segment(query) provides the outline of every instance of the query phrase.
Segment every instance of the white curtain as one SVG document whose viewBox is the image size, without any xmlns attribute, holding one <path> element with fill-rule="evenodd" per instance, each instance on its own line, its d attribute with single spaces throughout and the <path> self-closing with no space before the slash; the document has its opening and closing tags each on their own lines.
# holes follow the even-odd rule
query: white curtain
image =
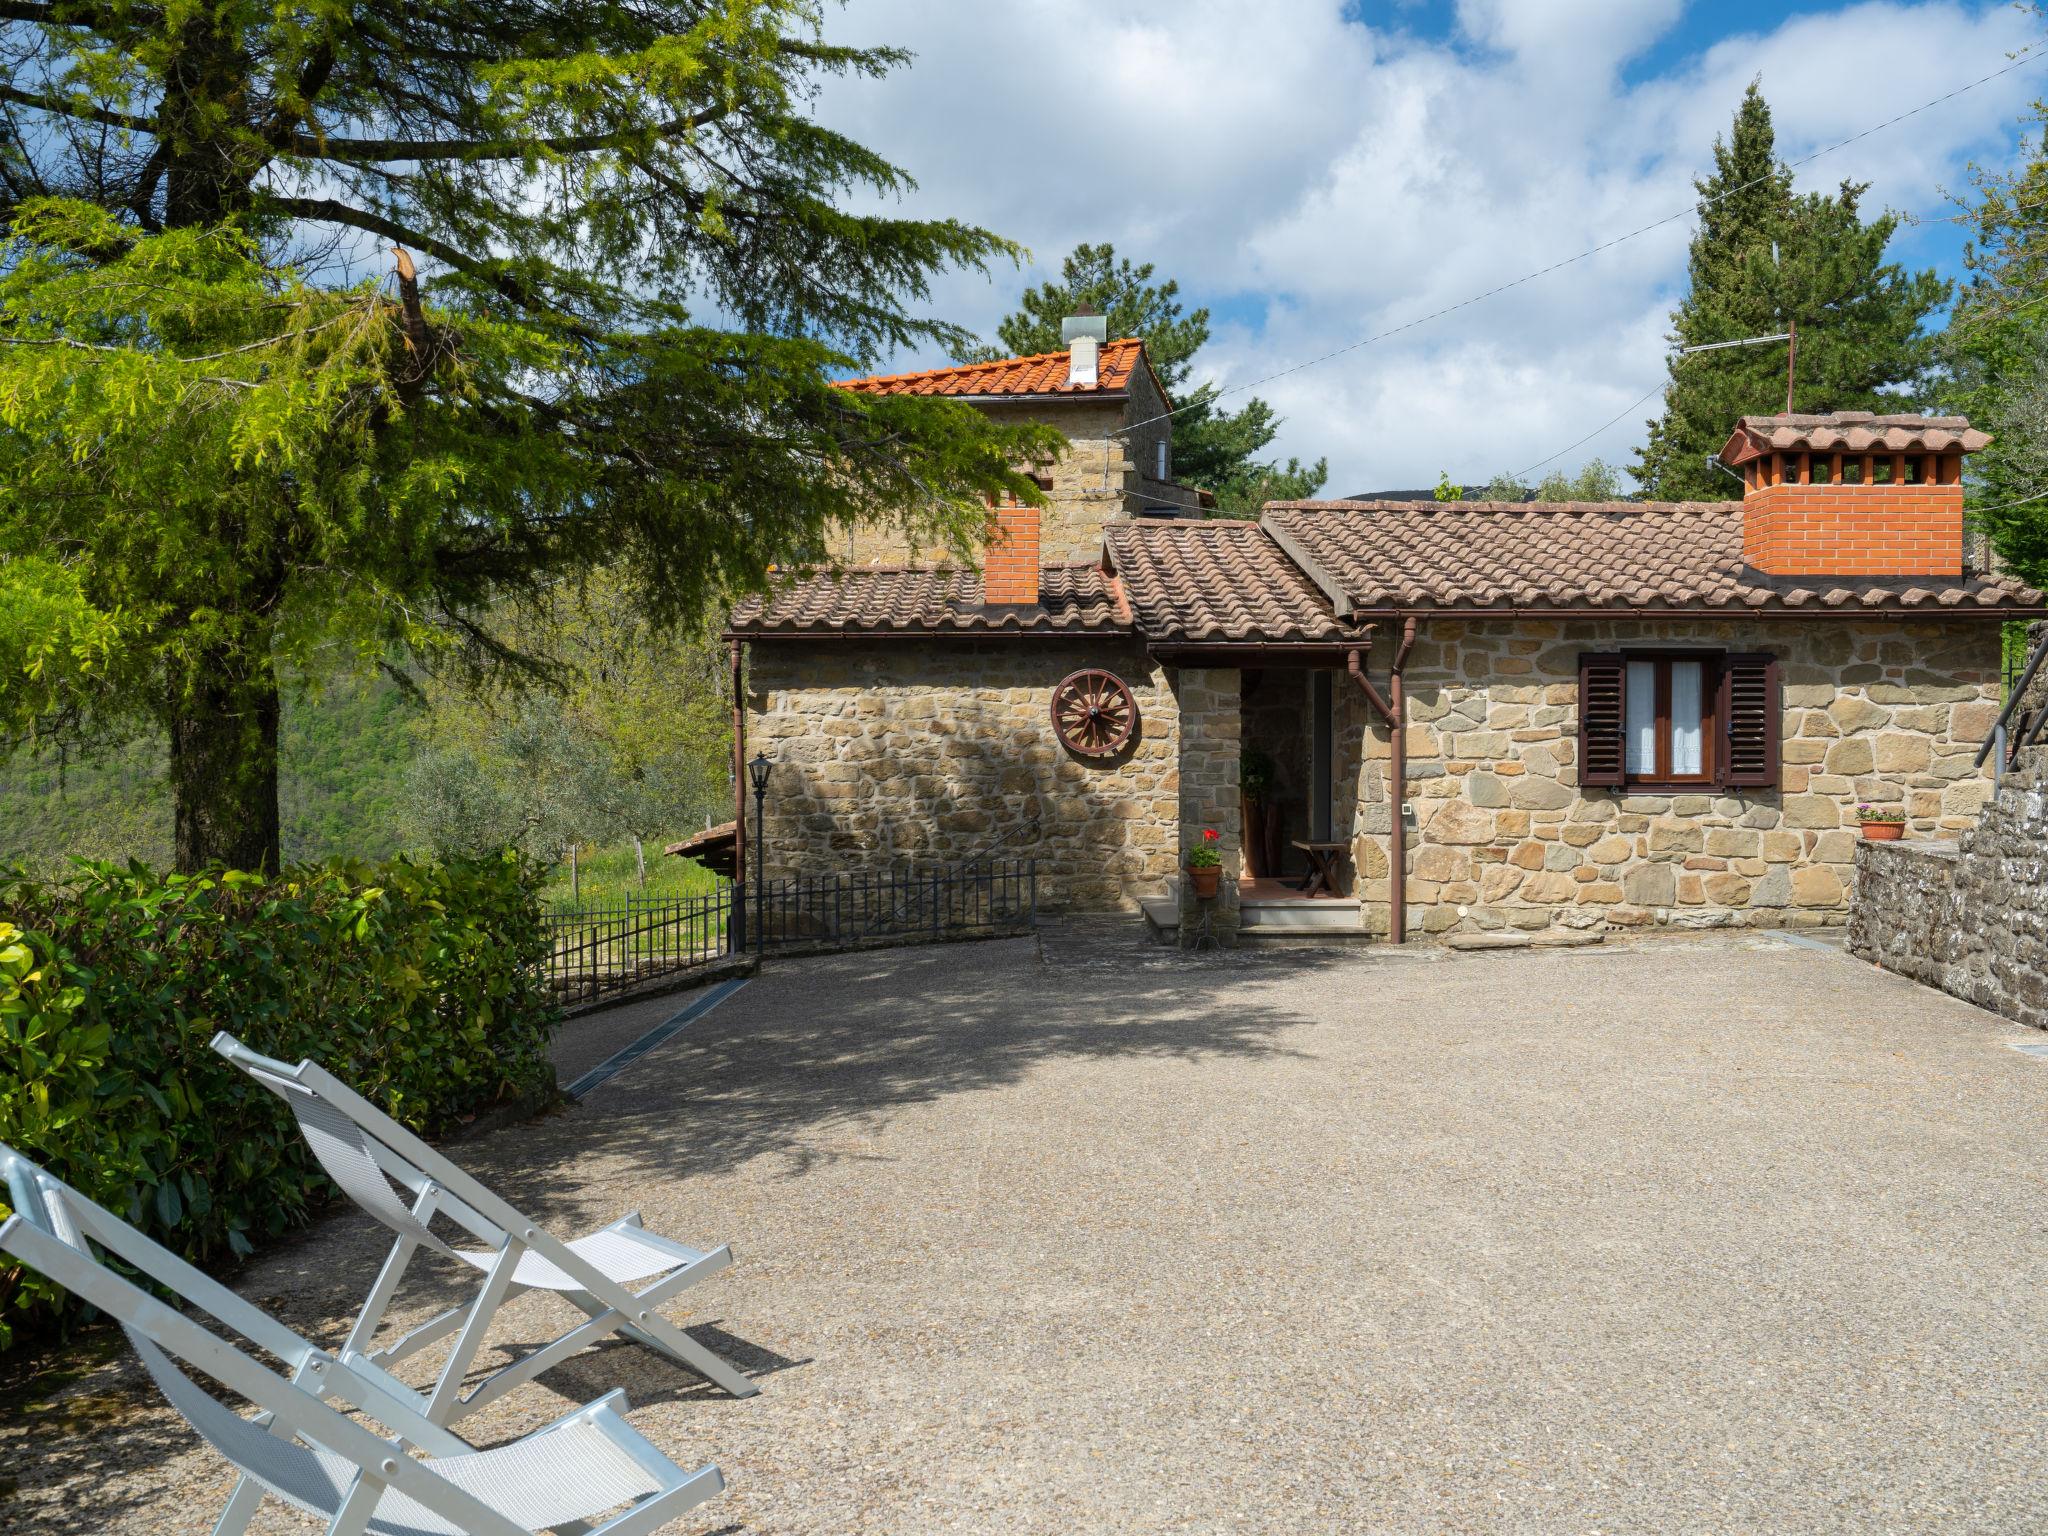
<svg viewBox="0 0 2048 1536">
<path fill-rule="evenodd" d="M 1671 665 L 1671 772 L 1675 775 L 1697 775 L 1703 771 L 1703 706 L 1704 664 L 1699 661 L 1672 661 Z"/>
<path fill-rule="evenodd" d="M 1650 775 L 1656 773 L 1656 665 L 1650 661 L 1629 661 L 1627 665 L 1626 692 L 1626 771 L 1631 775 Z"/>
</svg>

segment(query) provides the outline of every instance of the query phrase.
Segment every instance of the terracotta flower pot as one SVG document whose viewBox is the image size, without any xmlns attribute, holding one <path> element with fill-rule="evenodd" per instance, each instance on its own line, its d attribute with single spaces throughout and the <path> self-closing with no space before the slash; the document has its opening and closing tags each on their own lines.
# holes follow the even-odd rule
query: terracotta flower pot
<svg viewBox="0 0 2048 1536">
<path fill-rule="evenodd" d="M 1217 895 L 1221 869 L 1215 866 L 1198 868 L 1189 867 L 1184 871 L 1188 877 L 1193 894 L 1199 899 L 1205 900 L 1212 899 Z"/>
<path fill-rule="evenodd" d="M 1904 822 L 1866 821 L 1861 824 L 1862 834 L 1865 839 L 1882 841 L 1901 840 L 1905 829 Z"/>
</svg>

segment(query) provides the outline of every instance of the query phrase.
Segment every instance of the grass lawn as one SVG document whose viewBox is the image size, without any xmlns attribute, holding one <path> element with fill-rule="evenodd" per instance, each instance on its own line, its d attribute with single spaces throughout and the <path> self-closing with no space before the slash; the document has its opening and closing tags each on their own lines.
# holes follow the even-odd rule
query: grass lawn
<svg viewBox="0 0 2048 1536">
<path fill-rule="evenodd" d="M 566 859 L 556 867 L 543 891 L 543 900 L 551 907 L 616 903 L 628 897 L 680 897 L 712 894 L 721 882 L 698 862 L 667 856 L 654 842 L 645 845 L 646 882 L 644 890 L 639 882 L 634 851 L 630 841 L 615 845 L 585 846 L 579 855 L 576 885 L 580 887 L 580 896 L 572 883 L 571 867 Z"/>
</svg>

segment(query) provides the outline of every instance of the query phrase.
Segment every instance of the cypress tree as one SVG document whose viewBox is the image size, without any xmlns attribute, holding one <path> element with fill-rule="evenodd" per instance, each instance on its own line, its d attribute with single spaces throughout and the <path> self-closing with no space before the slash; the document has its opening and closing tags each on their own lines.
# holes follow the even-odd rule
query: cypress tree
<svg viewBox="0 0 2048 1536">
<path fill-rule="evenodd" d="M 1794 194 L 1790 173 L 1777 161 L 1769 107 L 1752 81 L 1726 138 L 1716 140 L 1714 172 L 1694 184 L 1701 197 L 1700 224 L 1689 253 L 1687 295 L 1674 314 L 1670 343 L 1676 349 L 1798 329 L 1795 410 L 1908 410 L 1917 404 L 1935 358 L 1935 340 L 1923 332 L 1923 323 L 1948 300 L 1950 285 L 1930 271 L 1910 273 L 1884 257 L 1898 219 L 1887 213 L 1865 222 L 1859 205 L 1866 186 L 1845 181 L 1834 194 Z M 1734 481 L 1708 464 L 1740 415 L 1780 412 L 1786 405 L 1787 347 L 1783 342 L 1673 357 L 1662 417 L 1653 420 L 1633 472 L 1649 497 L 1664 500 L 1721 500 L 1740 493 Z"/>
</svg>

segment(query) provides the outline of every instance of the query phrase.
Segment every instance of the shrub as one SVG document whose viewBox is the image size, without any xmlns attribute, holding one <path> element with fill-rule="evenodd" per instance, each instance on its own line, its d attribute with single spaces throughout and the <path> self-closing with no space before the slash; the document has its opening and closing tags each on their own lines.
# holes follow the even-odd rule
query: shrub
<svg viewBox="0 0 2048 1536">
<path fill-rule="evenodd" d="M 537 867 L 513 854 L 441 863 L 336 864 L 268 877 L 231 871 L 161 876 L 141 865 L 81 864 L 59 882 L 0 875 L 0 1138 L 195 1263 L 220 1263 L 303 1221 L 328 1192 L 283 1103 L 207 1048 L 216 1029 L 228 1028 L 256 1049 L 290 1061 L 311 1055 L 404 1123 L 431 1136 L 501 1098 L 543 1091 L 552 1080 L 545 1046 L 557 1013 L 543 986 Z M 64 1293 L 34 1273 L 0 1268 L 0 1348 L 16 1327 L 45 1328 L 61 1315 Z"/>
</svg>

